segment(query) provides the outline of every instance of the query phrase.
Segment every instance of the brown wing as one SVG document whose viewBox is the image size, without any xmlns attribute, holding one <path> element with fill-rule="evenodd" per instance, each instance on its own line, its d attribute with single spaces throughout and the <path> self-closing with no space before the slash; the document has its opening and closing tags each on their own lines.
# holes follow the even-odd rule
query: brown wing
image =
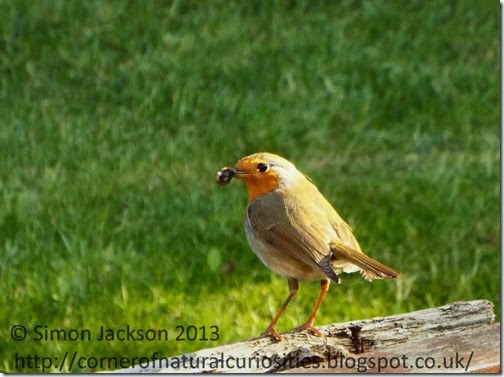
<svg viewBox="0 0 504 377">
<path fill-rule="evenodd" d="M 383 279 L 396 278 L 402 275 L 401 273 L 369 257 L 361 252 L 359 252 L 347 247 L 341 243 L 333 242 L 330 245 L 334 259 L 345 261 L 359 267 L 362 275 L 366 280 L 370 281 L 374 279 Z"/>
<path fill-rule="evenodd" d="M 295 258 L 314 269 L 318 269 L 334 281 L 338 283 L 338 278 L 333 268 L 333 263 L 339 266 L 350 264 L 360 269 L 363 276 L 366 280 L 399 277 L 400 273 L 363 254 L 350 228 L 342 219 L 322 195 L 315 186 L 306 180 L 303 191 L 310 194 L 310 200 L 301 202 L 292 197 L 287 193 L 274 192 L 254 200 L 248 208 L 249 221 L 259 236 L 275 248 L 289 253 L 290 257 Z"/>
<path fill-rule="evenodd" d="M 323 203 L 323 208 L 337 236 L 329 241 L 332 254 L 332 263 L 338 264 L 347 263 L 357 266 L 361 271 L 362 276 L 367 280 L 393 278 L 399 277 L 401 274 L 397 271 L 379 262 L 364 254 L 355 238 L 349 225 L 345 222 L 328 202 L 325 200 L 319 203 Z"/>
<path fill-rule="evenodd" d="M 328 238 L 321 229 L 308 222 L 299 223 L 296 219 L 306 218 L 305 209 L 297 205 L 288 205 L 289 198 L 277 192 L 274 192 L 256 199 L 246 208 L 250 224 L 258 235 L 276 249 L 289 253 L 290 258 L 294 258 L 313 269 L 321 271 L 334 281 L 338 283 L 338 277 L 331 267 L 329 262 L 332 257 Z"/>
</svg>

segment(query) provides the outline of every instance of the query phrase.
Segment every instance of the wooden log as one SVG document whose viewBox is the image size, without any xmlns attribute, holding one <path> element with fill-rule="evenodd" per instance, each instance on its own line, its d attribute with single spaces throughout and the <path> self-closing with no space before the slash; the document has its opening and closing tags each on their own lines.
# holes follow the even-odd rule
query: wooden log
<svg viewBox="0 0 504 377">
<path fill-rule="evenodd" d="M 488 301 L 479 301 L 459 302 L 436 308 L 417 311 L 407 314 L 327 325 L 318 328 L 326 336 L 321 338 L 307 332 L 285 333 L 281 342 L 276 342 L 267 337 L 263 337 L 203 350 L 197 352 L 153 361 L 147 366 L 135 366 L 115 372 L 124 373 L 179 373 L 183 372 L 204 373 L 262 373 L 267 372 L 316 373 L 381 372 L 391 373 L 420 372 L 500 372 L 500 325 L 494 323 L 493 304 Z"/>
</svg>

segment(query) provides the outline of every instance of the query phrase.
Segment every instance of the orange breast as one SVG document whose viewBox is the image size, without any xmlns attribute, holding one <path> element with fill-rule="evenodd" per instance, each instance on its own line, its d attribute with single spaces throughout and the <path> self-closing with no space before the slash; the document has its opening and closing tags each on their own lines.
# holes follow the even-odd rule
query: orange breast
<svg viewBox="0 0 504 377">
<path fill-rule="evenodd" d="M 280 179 L 274 174 L 269 173 L 263 174 L 264 173 L 253 174 L 243 177 L 248 191 L 249 203 L 259 197 L 267 194 L 275 190 L 279 187 L 280 183 Z"/>
</svg>

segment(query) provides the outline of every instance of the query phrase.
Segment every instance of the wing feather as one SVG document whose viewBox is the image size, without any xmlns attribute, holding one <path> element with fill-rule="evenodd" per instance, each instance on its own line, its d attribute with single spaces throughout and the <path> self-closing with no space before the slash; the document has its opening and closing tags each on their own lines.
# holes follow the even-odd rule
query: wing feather
<svg viewBox="0 0 504 377">
<path fill-rule="evenodd" d="M 324 235 L 323 231 L 312 225 L 302 226 L 294 219 L 299 218 L 300 212 L 292 213 L 292 207 L 299 211 L 304 210 L 298 206 L 285 206 L 285 195 L 280 195 L 275 192 L 262 197 L 258 198 L 248 206 L 247 210 L 248 220 L 250 225 L 254 230 L 258 236 L 276 249 L 289 253 L 289 256 L 303 263 L 312 269 L 321 271 L 335 282 L 338 282 L 338 277 L 331 267 L 330 262 L 332 255 L 329 245 L 329 239 Z M 266 212 L 270 216 L 263 216 Z M 291 209 L 290 213 L 287 208 Z"/>
<path fill-rule="evenodd" d="M 289 257 L 301 262 L 310 269 L 320 271 L 335 282 L 339 283 L 337 273 L 342 271 L 349 272 L 360 270 L 365 280 L 392 278 L 400 276 L 399 272 L 378 262 L 362 253 L 360 246 L 355 238 L 349 225 L 345 223 L 335 210 L 312 184 L 307 180 L 303 183 L 310 186 L 304 189 L 312 195 L 310 200 L 299 201 L 286 191 L 275 191 L 254 200 L 247 208 L 247 218 L 256 235 L 276 249 L 289 254 Z"/>
</svg>

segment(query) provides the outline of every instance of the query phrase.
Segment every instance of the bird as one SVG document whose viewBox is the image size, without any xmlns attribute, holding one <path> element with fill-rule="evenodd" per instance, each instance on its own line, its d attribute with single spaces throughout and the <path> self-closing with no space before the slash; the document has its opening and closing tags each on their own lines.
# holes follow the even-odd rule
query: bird
<svg viewBox="0 0 504 377">
<path fill-rule="evenodd" d="M 244 181 L 248 194 L 248 201 L 245 212 L 244 226 L 247 240 L 252 250 L 265 266 L 275 273 L 287 279 L 289 290 L 288 296 L 263 334 L 279 342 L 283 338 L 275 329 L 277 322 L 299 289 L 299 281 L 320 281 L 321 287 L 319 295 L 310 316 L 304 324 L 291 331 L 307 330 L 318 336 L 324 336 L 313 324 L 322 301 L 332 282 L 340 284 L 340 273 L 359 272 L 365 280 L 398 278 L 402 274 L 364 254 L 350 227 L 342 218 L 309 178 L 297 169 L 293 163 L 278 155 L 262 151 L 239 159 L 234 168 L 222 167 L 214 177 L 219 185 L 228 185 L 233 178 Z"/>
</svg>

